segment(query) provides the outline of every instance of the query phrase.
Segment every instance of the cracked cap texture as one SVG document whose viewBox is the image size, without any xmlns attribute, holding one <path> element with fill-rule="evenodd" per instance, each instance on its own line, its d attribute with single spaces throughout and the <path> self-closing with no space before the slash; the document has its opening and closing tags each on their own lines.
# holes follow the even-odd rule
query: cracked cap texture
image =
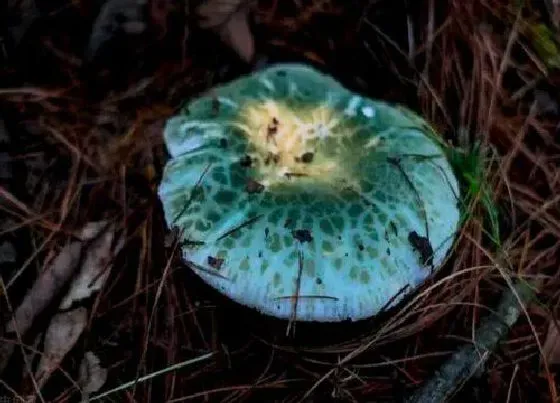
<svg viewBox="0 0 560 403">
<path fill-rule="evenodd" d="M 308 66 L 296 64 L 280 64 L 228 83 L 191 102 L 166 123 L 164 139 L 171 158 L 165 168 L 159 191 L 168 226 L 180 229 L 183 258 L 203 280 L 233 300 L 275 317 L 305 321 L 341 321 L 367 318 L 396 303 L 405 295 L 416 288 L 441 265 L 452 245 L 460 221 L 458 184 L 441 146 L 424 120 L 407 109 L 366 98 L 348 90 L 332 78 Z"/>
</svg>

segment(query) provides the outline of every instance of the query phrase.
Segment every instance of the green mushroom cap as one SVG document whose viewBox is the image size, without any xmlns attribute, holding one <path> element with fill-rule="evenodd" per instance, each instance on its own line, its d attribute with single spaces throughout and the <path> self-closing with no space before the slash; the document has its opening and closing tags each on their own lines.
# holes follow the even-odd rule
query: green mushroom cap
<svg viewBox="0 0 560 403">
<path fill-rule="evenodd" d="M 308 66 L 297 64 L 279 64 L 214 89 L 208 94 L 193 101 L 168 121 L 164 132 L 165 142 L 171 157 L 165 168 L 159 192 L 168 226 L 179 228 L 183 243 L 183 257 L 203 280 L 233 300 L 272 316 L 303 321 L 335 321 L 363 319 L 399 302 L 402 297 L 416 288 L 441 265 L 452 246 L 460 221 L 458 183 L 441 145 L 425 121 L 409 110 L 366 98 L 350 91 L 332 78 Z"/>
</svg>

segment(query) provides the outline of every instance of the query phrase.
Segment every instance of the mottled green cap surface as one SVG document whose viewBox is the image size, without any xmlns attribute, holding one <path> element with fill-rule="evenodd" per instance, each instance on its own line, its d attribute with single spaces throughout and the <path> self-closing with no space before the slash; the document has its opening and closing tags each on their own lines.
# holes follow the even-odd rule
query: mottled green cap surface
<svg viewBox="0 0 560 403">
<path fill-rule="evenodd" d="M 235 301 L 269 315 L 305 321 L 327 321 L 358 320 L 377 314 L 385 307 L 393 305 L 423 282 L 443 261 L 452 245 L 460 220 L 458 183 L 441 147 L 426 122 L 409 110 L 363 97 L 346 89 L 332 78 L 304 65 L 279 64 L 216 88 L 185 106 L 178 115 L 169 120 L 164 131 L 165 142 L 172 157 L 166 166 L 159 190 L 167 224 L 180 230 L 183 243 L 183 257 L 203 280 Z"/>
</svg>

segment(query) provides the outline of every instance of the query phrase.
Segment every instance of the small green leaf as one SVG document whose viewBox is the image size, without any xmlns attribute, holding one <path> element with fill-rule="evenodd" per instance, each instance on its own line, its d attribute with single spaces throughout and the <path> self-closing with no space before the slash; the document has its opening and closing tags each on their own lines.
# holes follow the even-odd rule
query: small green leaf
<svg viewBox="0 0 560 403">
<path fill-rule="evenodd" d="M 558 39 L 551 29 L 547 25 L 540 23 L 529 25 L 530 35 L 533 47 L 539 56 L 548 68 L 555 69 L 560 68 L 560 50 L 558 44 Z"/>
<path fill-rule="evenodd" d="M 467 209 L 475 199 L 479 204 L 483 209 L 489 224 L 484 230 L 487 235 L 496 245 L 500 245 L 499 214 L 498 209 L 493 199 L 486 177 L 486 173 L 489 168 L 486 162 L 487 156 L 480 143 L 481 142 L 477 142 L 470 146 L 462 148 L 458 147 L 448 147 L 448 158 L 456 174 L 460 181 L 465 197 L 463 201 L 462 212 L 463 221 L 470 217 L 470 213 Z"/>
</svg>

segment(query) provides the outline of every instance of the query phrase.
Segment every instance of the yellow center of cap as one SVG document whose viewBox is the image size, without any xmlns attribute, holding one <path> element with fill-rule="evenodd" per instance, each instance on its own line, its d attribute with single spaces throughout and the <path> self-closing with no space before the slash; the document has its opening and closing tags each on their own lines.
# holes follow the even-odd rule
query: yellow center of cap
<svg viewBox="0 0 560 403">
<path fill-rule="evenodd" d="M 269 186 L 279 183 L 285 183 L 287 177 L 308 177 L 321 181 L 330 182 L 337 178 L 345 177 L 342 164 L 335 159 L 326 157 L 317 151 L 317 146 L 321 140 L 334 135 L 338 136 L 343 135 L 348 131 L 341 128 L 339 124 L 341 120 L 334 111 L 324 106 L 303 108 L 295 111 L 281 104 L 271 100 L 247 104 L 240 112 L 241 122 L 239 126 L 244 132 L 252 145 L 257 149 L 257 153 L 251 157 L 263 160 L 256 166 L 260 182 L 265 186 Z"/>
</svg>

